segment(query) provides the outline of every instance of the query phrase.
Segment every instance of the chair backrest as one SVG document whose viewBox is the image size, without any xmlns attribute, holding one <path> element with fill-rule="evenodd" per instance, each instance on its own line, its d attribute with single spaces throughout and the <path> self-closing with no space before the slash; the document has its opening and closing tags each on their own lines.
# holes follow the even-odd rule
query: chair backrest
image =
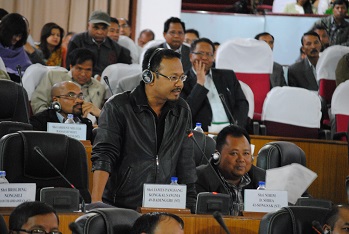
<svg viewBox="0 0 349 234">
<path fill-rule="evenodd" d="M 16 121 L 25 123 L 29 123 L 29 106 L 28 97 L 27 93 L 23 87 L 13 81 L 0 79 L 0 121 Z"/>
<path fill-rule="evenodd" d="M 195 143 L 194 150 L 195 163 L 197 167 L 198 166 L 203 164 L 207 164 L 212 155 L 215 151 L 216 147 L 216 143 L 214 139 L 207 135 L 203 133 L 193 130 L 193 132 L 195 139 L 198 144 L 198 147 Z M 206 159 L 203 159 L 204 155 L 205 155 Z"/>
<path fill-rule="evenodd" d="M 334 92 L 332 97 L 331 108 L 332 115 L 334 116 L 336 124 L 336 133 L 341 132 L 347 132 L 348 127 L 349 115 L 349 107 L 348 103 L 349 93 L 349 80 L 346 81 L 338 85 Z"/>
<path fill-rule="evenodd" d="M 260 120 L 261 116 L 263 103 L 266 96 L 270 89 L 270 75 L 273 70 L 273 60 L 272 51 L 268 45 L 262 41 L 249 38 L 237 38 L 225 42 L 221 44 L 217 51 L 216 64 L 216 68 L 227 69 L 231 69 L 236 73 L 237 79 L 242 81 L 250 87 L 254 95 L 254 115 L 253 119 Z"/>
<path fill-rule="evenodd" d="M 128 64 L 116 63 L 118 64 L 113 64 L 106 67 L 102 74 L 101 85 L 102 83 L 105 87 L 106 91 L 106 98 L 109 98 L 111 95 L 109 88 L 105 82 L 103 78 L 103 77 L 107 76 L 109 80 L 110 85 L 114 95 L 115 93 L 116 95 L 116 88 L 118 83 L 120 79 L 141 73 L 141 65 L 139 64 Z"/>
<path fill-rule="evenodd" d="M 55 170 L 53 170 L 50 166 L 34 149 L 35 146 L 38 146 L 49 161 L 79 190 L 86 203 L 90 203 L 91 199 L 88 189 L 88 172 L 86 151 L 82 143 L 79 141 L 62 134 L 51 133 L 38 131 L 19 131 L 19 132 L 8 134 L 0 139 L 0 170 L 6 171 L 6 177 L 10 183 L 36 183 L 37 189 L 37 200 L 39 200 L 39 193 L 41 188 L 46 187 L 71 187 Z"/>
<path fill-rule="evenodd" d="M 321 102 L 319 97 L 314 91 L 310 91 L 306 89 L 294 87 L 275 87 L 268 93 L 263 106 L 262 120 L 266 126 L 267 135 L 307 138 L 318 138 L 320 126 L 321 114 Z"/>
<path fill-rule="evenodd" d="M 241 81 L 239 81 L 241 88 L 249 104 L 248 118 L 253 119 L 254 111 L 254 96 L 253 92 L 249 86 L 243 82 Z"/>
<path fill-rule="evenodd" d="M 10 121 L 4 121 L 0 122 L 0 138 L 7 134 L 14 133 L 21 130 L 33 130 L 33 126 L 31 124 L 27 123 L 18 122 Z"/>
<path fill-rule="evenodd" d="M 139 51 L 138 47 L 132 39 L 126 36 L 122 35 L 119 36 L 118 44 L 126 48 L 130 51 L 130 55 L 132 59 L 132 63 L 134 63 L 138 64 L 139 62 Z"/>
<path fill-rule="evenodd" d="M 337 45 L 333 45 L 335 46 L 331 46 L 324 50 L 317 63 L 316 68 L 317 77 L 316 77 L 319 87 L 319 91 L 318 89 L 319 96 L 323 98 L 328 105 L 331 104 L 332 95 L 336 87 L 336 77 L 335 72 L 337 65 L 339 61 L 345 54 L 349 53 L 349 47 L 345 46 Z"/>
<path fill-rule="evenodd" d="M 159 45 L 164 43 L 166 41 L 163 39 L 159 40 L 152 40 L 148 42 L 145 44 L 139 57 L 139 64 L 142 65 L 143 59 L 146 51 L 150 48 L 159 46 Z"/>
<path fill-rule="evenodd" d="M 118 208 L 100 208 L 91 210 L 86 214 L 78 218 L 75 222 L 76 225 L 73 225 L 74 229 L 72 233 L 75 234 L 104 234 L 125 233 L 129 233 L 130 230 L 137 218 L 141 216 L 141 214 L 135 211 L 130 209 Z M 72 225 L 69 226 L 72 227 Z"/>
<path fill-rule="evenodd" d="M 8 232 L 7 226 L 3 216 L 0 214 L 0 233 L 7 234 Z"/>
<path fill-rule="evenodd" d="M 257 166 L 266 170 L 268 169 L 280 167 L 290 164 L 294 163 L 298 163 L 306 167 L 306 157 L 304 151 L 299 147 L 292 142 L 282 141 L 277 141 L 275 142 L 271 142 L 266 144 L 259 150 L 257 158 Z"/>
<path fill-rule="evenodd" d="M 36 88 L 39 84 L 41 80 L 42 79 L 46 77 L 47 77 L 49 71 L 52 70 L 69 72 L 65 68 L 57 66 L 45 66 L 41 64 L 37 63 L 38 64 L 33 64 L 28 67 L 25 72 L 22 79 L 23 85 L 23 86 L 26 90 L 27 91 L 29 100 L 31 100 L 31 97 Z"/>
<path fill-rule="evenodd" d="M 312 227 L 312 222 L 315 220 L 321 222 L 322 220 L 330 210 L 325 208 L 318 207 L 298 206 L 294 206 L 292 207 L 284 207 L 276 211 L 264 215 L 260 223 L 259 234 L 306 234 L 315 233 Z"/>
</svg>

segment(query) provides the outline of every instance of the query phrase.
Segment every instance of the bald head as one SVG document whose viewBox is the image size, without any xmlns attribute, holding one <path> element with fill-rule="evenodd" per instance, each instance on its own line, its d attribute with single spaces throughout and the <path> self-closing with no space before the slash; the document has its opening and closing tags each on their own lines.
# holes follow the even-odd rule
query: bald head
<svg viewBox="0 0 349 234">
<path fill-rule="evenodd" d="M 76 84 L 71 81 L 62 81 L 64 82 L 60 82 L 53 85 L 51 89 L 51 96 L 52 100 L 55 96 L 63 95 L 68 92 L 66 91 L 72 89 L 76 89 L 76 88 L 80 90 L 80 87 Z"/>
</svg>

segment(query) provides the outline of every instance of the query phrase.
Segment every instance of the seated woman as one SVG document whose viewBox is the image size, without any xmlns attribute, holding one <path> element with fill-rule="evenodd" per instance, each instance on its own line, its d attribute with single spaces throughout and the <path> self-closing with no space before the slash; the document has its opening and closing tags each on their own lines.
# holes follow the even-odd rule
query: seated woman
<svg viewBox="0 0 349 234">
<path fill-rule="evenodd" d="M 285 13 L 296 14 L 316 14 L 317 12 L 316 7 L 313 6 L 310 0 L 297 0 L 297 2 L 287 4 L 283 12 Z"/>
<path fill-rule="evenodd" d="M 60 66 L 65 67 L 66 51 L 66 49 L 61 46 L 62 44 L 62 39 L 64 35 L 64 30 L 60 26 L 55 23 L 50 22 L 44 25 L 41 31 L 40 41 L 40 45 L 38 47 L 43 53 L 44 57 L 44 61 L 45 61 L 47 66 Z"/>
<path fill-rule="evenodd" d="M 23 16 L 19 14 L 15 13 L 11 13 L 2 18 L 0 25 L 0 56 L 5 64 L 6 70 L 12 80 L 19 83 L 20 81 L 20 75 L 18 71 L 19 69 L 23 72 L 32 64 L 23 47 L 26 42 L 28 35 L 27 25 Z"/>
</svg>

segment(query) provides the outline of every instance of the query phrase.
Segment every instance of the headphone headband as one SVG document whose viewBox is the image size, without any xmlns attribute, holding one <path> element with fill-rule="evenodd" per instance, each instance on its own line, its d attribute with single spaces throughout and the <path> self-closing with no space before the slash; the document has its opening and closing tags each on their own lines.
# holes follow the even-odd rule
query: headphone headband
<svg viewBox="0 0 349 234">
<path fill-rule="evenodd" d="M 151 62 L 153 58 L 156 54 L 164 49 L 165 48 L 158 48 L 154 50 L 149 59 L 148 63 L 147 70 L 150 70 Z"/>
</svg>

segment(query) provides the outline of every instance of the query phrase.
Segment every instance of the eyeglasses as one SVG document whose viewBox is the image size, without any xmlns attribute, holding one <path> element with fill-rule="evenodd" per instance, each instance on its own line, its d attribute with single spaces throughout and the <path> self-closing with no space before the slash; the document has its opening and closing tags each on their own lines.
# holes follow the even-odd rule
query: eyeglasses
<svg viewBox="0 0 349 234">
<path fill-rule="evenodd" d="M 127 24 L 123 24 L 119 26 L 122 28 L 128 28 L 130 26 Z"/>
<path fill-rule="evenodd" d="M 191 53 L 197 55 L 201 57 L 205 56 L 209 57 L 213 57 L 215 55 L 213 53 L 205 52 L 193 52 Z"/>
<path fill-rule="evenodd" d="M 177 31 L 171 31 L 167 33 L 170 34 L 172 36 L 176 36 L 176 35 L 180 36 L 184 36 L 184 32 L 180 31 L 176 32 Z"/>
<path fill-rule="evenodd" d="M 29 230 L 19 229 L 14 229 L 16 230 L 11 230 L 12 233 L 12 231 L 19 232 L 23 232 L 31 234 L 62 234 L 62 232 L 58 231 L 45 232 L 47 231 L 40 229 L 35 229 L 28 231 Z"/>
<path fill-rule="evenodd" d="M 84 100 L 84 95 L 81 93 L 78 94 L 71 92 L 66 95 L 63 95 L 55 96 L 59 98 L 64 98 L 76 100 L 78 98 L 82 100 Z"/>
<path fill-rule="evenodd" d="M 175 83 L 179 81 L 180 79 L 183 83 L 187 78 L 187 76 L 186 75 L 176 76 L 177 75 L 167 76 L 162 74 L 157 71 L 156 74 L 159 75 L 160 75 L 170 80 L 170 81 Z"/>
</svg>

